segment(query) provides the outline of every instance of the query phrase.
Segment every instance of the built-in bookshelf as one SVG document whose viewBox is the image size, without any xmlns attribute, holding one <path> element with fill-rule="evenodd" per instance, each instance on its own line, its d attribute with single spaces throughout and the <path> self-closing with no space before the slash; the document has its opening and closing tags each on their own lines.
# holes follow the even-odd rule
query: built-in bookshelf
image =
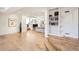
<svg viewBox="0 0 79 59">
<path fill-rule="evenodd" d="M 59 11 L 55 11 L 51 14 L 49 14 L 49 24 L 55 26 L 53 25 L 58 25 L 59 15 Z M 53 10 L 52 9 L 52 11 L 53 11 Z"/>
</svg>

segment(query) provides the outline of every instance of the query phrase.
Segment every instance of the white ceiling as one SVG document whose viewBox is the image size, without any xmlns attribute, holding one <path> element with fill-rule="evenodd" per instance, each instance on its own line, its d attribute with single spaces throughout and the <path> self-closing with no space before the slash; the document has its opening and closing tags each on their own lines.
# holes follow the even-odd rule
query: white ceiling
<svg viewBox="0 0 79 59">
<path fill-rule="evenodd" d="M 0 7 L 0 12 L 4 12 L 10 8 L 7 7 Z"/>
<path fill-rule="evenodd" d="M 0 13 L 9 13 L 19 10 L 17 9 L 21 9 L 18 7 L 0 7 Z"/>
<path fill-rule="evenodd" d="M 44 13 L 45 9 L 46 8 L 48 8 L 48 7 L 0 7 L 0 13 L 5 14 L 6 13 L 10 13 L 17 12 L 22 14 L 35 15 L 33 14 L 37 15 L 40 15 Z M 50 9 L 54 8 L 53 7 L 49 7 L 49 8 Z"/>
</svg>

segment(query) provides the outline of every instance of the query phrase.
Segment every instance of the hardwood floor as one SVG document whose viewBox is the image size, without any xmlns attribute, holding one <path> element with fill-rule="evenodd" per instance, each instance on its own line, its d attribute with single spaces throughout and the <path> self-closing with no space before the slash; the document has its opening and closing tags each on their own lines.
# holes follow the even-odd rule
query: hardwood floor
<svg viewBox="0 0 79 59">
<path fill-rule="evenodd" d="M 47 38 L 45 38 L 43 33 L 32 31 L 26 31 L 28 32 L 20 33 L 11 34 L 0 36 L 0 51 L 61 51 L 61 50 L 65 51 L 69 50 L 67 51 L 73 51 L 71 50 L 75 51 L 73 50 L 78 51 L 79 51 L 79 41 L 77 40 L 76 40 L 69 38 L 64 37 L 50 36 Z"/>
<path fill-rule="evenodd" d="M 70 38 L 66 37 L 61 37 L 53 36 L 49 36 L 49 39 L 48 40 L 51 45 L 53 45 L 53 48 L 54 46 L 56 50 L 61 51 L 79 51 L 79 40 L 77 39 Z"/>
</svg>

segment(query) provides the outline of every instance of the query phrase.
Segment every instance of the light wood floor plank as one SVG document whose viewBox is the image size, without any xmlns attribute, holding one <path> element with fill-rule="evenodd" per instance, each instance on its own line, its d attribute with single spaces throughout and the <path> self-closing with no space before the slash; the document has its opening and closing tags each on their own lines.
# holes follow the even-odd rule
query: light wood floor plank
<svg viewBox="0 0 79 59">
<path fill-rule="evenodd" d="M 21 33 L 17 33 L 11 34 L 0 36 L 0 51 L 71 51 L 76 50 L 74 51 L 79 51 L 79 41 L 77 40 L 72 39 L 70 38 L 64 37 L 50 36 L 47 38 L 45 38 L 43 33 L 32 31 L 26 31 L 28 32 Z"/>
</svg>

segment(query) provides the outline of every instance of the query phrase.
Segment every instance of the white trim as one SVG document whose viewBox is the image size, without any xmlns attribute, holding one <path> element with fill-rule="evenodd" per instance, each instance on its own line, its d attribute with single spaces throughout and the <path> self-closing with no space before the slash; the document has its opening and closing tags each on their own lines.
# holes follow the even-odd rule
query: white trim
<svg viewBox="0 0 79 59">
<path fill-rule="evenodd" d="M 53 34 L 49 33 L 49 35 L 53 35 L 62 37 L 66 36 L 67 37 L 78 38 L 78 36 L 66 35 L 57 34 Z"/>
</svg>

